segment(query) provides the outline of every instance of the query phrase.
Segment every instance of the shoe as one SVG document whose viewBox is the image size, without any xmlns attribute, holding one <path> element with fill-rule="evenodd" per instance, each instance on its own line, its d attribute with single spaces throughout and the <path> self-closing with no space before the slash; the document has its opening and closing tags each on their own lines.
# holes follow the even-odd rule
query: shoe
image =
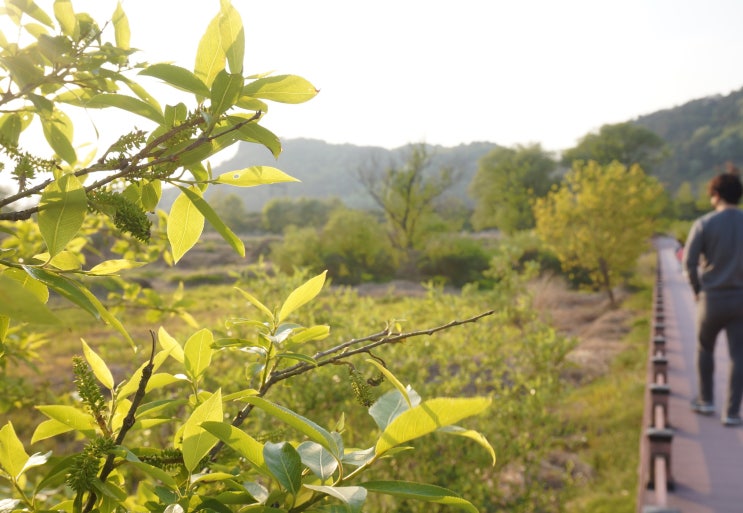
<svg viewBox="0 0 743 513">
<path fill-rule="evenodd" d="M 714 405 L 711 403 L 697 399 L 691 402 L 691 409 L 697 413 L 704 415 L 710 415 L 714 414 Z"/>
<path fill-rule="evenodd" d="M 723 425 L 728 427 L 737 426 L 743 424 L 743 420 L 740 416 L 736 415 L 732 416 L 726 416 L 721 419 Z"/>
</svg>

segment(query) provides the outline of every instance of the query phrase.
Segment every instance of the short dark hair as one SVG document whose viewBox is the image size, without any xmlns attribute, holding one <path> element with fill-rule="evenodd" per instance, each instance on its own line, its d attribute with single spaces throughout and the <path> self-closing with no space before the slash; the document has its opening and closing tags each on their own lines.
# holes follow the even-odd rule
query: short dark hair
<svg viewBox="0 0 743 513">
<path fill-rule="evenodd" d="M 743 196 L 743 185 L 738 174 L 734 172 L 727 172 L 718 175 L 711 179 L 708 185 L 708 192 L 710 196 L 717 195 L 727 203 L 732 204 L 738 204 Z"/>
</svg>

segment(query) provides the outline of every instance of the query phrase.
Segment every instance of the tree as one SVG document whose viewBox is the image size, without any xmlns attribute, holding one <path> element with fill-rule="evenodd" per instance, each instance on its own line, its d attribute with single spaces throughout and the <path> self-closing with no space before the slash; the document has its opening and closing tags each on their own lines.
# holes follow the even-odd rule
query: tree
<svg viewBox="0 0 743 513">
<path fill-rule="evenodd" d="M 669 151 L 663 139 L 655 133 L 648 129 L 630 122 L 603 125 L 597 133 L 589 133 L 581 139 L 577 146 L 564 152 L 562 156 L 562 163 L 567 167 L 572 167 L 573 162 L 593 160 L 603 165 L 616 161 L 629 167 L 637 163 L 646 173 L 651 174 L 654 167 L 667 157 Z"/>
<path fill-rule="evenodd" d="M 507 233 L 531 228 L 535 225 L 532 210 L 533 199 L 546 195 L 555 179 L 551 176 L 556 167 L 556 163 L 548 152 L 544 151 L 539 144 L 510 148 L 500 147 L 491 151 L 480 160 L 477 172 L 470 185 L 470 194 L 476 201 L 472 222 L 475 229 L 497 228 Z"/>
<path fill-rule="evenodd" d="M 606 292 L 612 305 L 616 302 L 612 291 L 620 276 L 633 268 L 639 255 L 647 248 L 649 239 L 653 233 L 658 215 L 664 208 L 664 190 L 657 180 L 646 175 L 638 165 L 627 168 L 616 161 L 605 166 L 590 160 L 587 164 L 578 163 L 548 195 L 536 201 L 534 208 L 537 233 L 549 248 L 554 251 L 565 269 L 578 266 L 586 269 L 594 283 Z"/>
<path fill-rule="evenodd" d="M 434 176 L 427 172 L 430 161 L 428 150 L 423 143 L 411 147 L 409 157 L 402 167 L 390 166 L 381 174 L 371 171 L 359 173 L 360 179 L 366 190 L 383 212 L 388 224 L 390 240 L 396 248 L 408 252 L 417 246 L 423 240 L 421 227 L 425 218 L 433 214 L 436 200 L 444 194 L 454 183 L 455 175 L 453 169 L 443 168 Z"/>
<path fill-rule="evenodd" d="M 0 201 L 3 238 L 0 254 L 0 358 L 6 358 L 8 347 L 30 337 L 39 323 L 64 328 L 64 323 L 47 304 L 51 292 L 100 320 L 130 344 L 141 364 L 130 377 L 117 382 L 102 355 L 83 340 L 73 367 L 77 399 L 35 407 L 48 418 L 33 431 L 30 445 L 68 432 L 83 443 L 66 445 L 67 454 L 30 453 L 10 420 L 0 427 L 0 481 L 3 511 L 169 511 L 324 511 L 342 508 L 359 512 L 370 492 L 475 508 L 470 503 L 444 488 L 420 483 L 359 480 L 373 464 L 428 433 L 447 427 L 486 409 L 489 397 L 423 399 L 376 359 L 373 364 L 392 386 L 369 410 L 378 425 L 379 438 L 361 452 L 344 445 L 342 428 L 328 428 L 266 398 L 272 387 L 324 366 L 343 363 L 354 354 L 370 355 L 373 348 L 449 328 L 445 326 L 403 334 L 397 326 L 308 354 L 307 343 L 326 340 L 331 328 L 322 324 L 303 326 L 295 322 L 296 311 L 314 300 L 325 286 L 325 271 L 304 281 L 277 304 L 267 306 L 247 290 L 238 291 L 253 310 L 254 318 L 232 320 L 233 334 L 225 339 L 219 331 L 197 326 L 183 344 L 162 327 L 149 329 L 150 341 L 142 345 L 120 318 L 89 289 L 97 277 L 116 277 L 161 256 L 174 265 L 199 240 L 206 220 L 244 257 L 245 246 L 203 197 L 207 187 L 247 187 L 295 180 L 273 166 L 254 166 L 213 176 L 207 159 L 241 140 L 264 145 L 276 156 L 281 148 L 279 139 L 260 124 L 269 101 L 297 103 L 312 99 L 318 91 L 302 77 L 248 74 L 243 68 L 245 45 L 242 19 L 228 0 L 223 0 L 200 41 L 193 71 L 173 64 L 130 64 L 129 23 L 120 3 L 107 23 L 100 25 L 87 13 L 75 12 L 71 0 L 56 0 L 50 14 L 32 2 L 5 2 L 4 13 L 18 26 L 19 42 L 0 37 L 0 79 L 6 87 L 0 99 L 0 141 L 16 191 Z M 74 135 L 76 108 L 127 112 L 145 118 L 151 129 L 127 132 L 99 155 L 80 158 Z M 117 228 L 121 257 L 87 267 L 83 250 L 90 237 L 111 224 Z M 255 409 L 295 430 L 283 438 L 264 443 L 244 430 L 243 424 Z M 228 351 L 245 371 L 243 383 L 228 383 L 210 363 L 217 351 Z M 38 125 L 53 155 L 44 159 L 24 146 L 37 136 L 30 127 Z M 163 105 L 144 88 L 149 76 L 173 88 L 161 97 L 177 103 Z M 154 298 L 148 308 L 178 314 L 190 325 L 196 324 L 178 298 L 164 309 Z M 180 193 L 167 214 L 157 209 L 163 185 L 175 187 Z M 487 440 L 467 433 L 473 439 L 495 456 Z"/>
</svg>

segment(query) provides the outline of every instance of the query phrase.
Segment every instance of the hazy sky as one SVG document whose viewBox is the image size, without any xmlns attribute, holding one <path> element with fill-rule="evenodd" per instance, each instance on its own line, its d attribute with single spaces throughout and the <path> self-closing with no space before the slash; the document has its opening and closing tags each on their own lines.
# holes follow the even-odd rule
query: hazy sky
<svg viewBox="0 0 743 513">
<path fill-rule="evenodd" d="M 743 0 L 457 0 L 371 0 L 232 0 L 242 15 L 246 33 L 246 72 L 296 73 L 311 81 L 322 92 L 307 104 L 287 106 L 272 105 L 262 124 L 283 138 L 308 137 L 332 142 L 393 148 L 413 141 L 450 146 L 475 141 L 489 141 L 508 146 L 539 141 L 548 150 L 563 150 L 603 124 L 620 122 L 708 95 L 726 94 L 743 87 Z M 218 8 L 219 0 L 122 0 L 131 24 L 132 45 L 145 50 L 138 59 L 152 61 L 170 60 L 192 69 L 197 43 Z M 116 4 L 109 0 L 72 1 L 77 10 L 91 9 L 109 16 Z"/>
</svg>

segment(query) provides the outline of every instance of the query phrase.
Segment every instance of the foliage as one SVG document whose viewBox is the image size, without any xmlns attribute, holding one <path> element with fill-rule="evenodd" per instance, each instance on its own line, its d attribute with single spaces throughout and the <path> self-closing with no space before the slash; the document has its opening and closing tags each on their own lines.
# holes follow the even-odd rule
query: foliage
<svg viewBox="0 0 743 513">
<path fill-rule="evenodd" d="M 343 206 L 338 198 L 326 200 L 311 198 L 301 198 L 294 200 L 286 198 L 275 198 L 266 203 L 262 212 L 263 227 L 270 233 L 283 233 L 290 226 L 320 228 L 326 224 L 331 212 Z"/>
<path fill-rule="evenodd" d="M 655 168 L 667 156 L 669 151 L 664 140 L 656 133 L 642 126 L 637 125 L 631 122 L 603 125 L 597 133 L 590 133 L 583 137 L 576 146 L 563 152 L 562 161 L 565 166 L 571 167 L 575 161 L 584 161 L 593 160 L 604 166 L 616 161 L 628 167 L 637 164 L 650 175 Z"/>
<path fill-rule="evenodd" d="M 663 190 L 657 180 L 647 176 L 638 165 L 629 168 L 617 162 L 603 166 L 594 161 L 586 163 L 579 162 L 565 177 L 561 185 L 556 187 L 544 198 L 537 200 L 534 207 L 537 233 L 559 258 L 565 269 L 578 266 L 587 270 L 593 282 L 607 293 L 611 302 L 615 303 L 612 290 L 623 274 L 632 270 L 640 254 L 646 250 L 650 237 L 654 231 L 659 213 L 663 211 Z"/>
<path fill-rule="evenodd" d="M 305 268 L 318 272 L 326 268 L 335 283 L 344 284 L 356 284 L 372 280 L 383 281 L 390 278 L 395 272 L 397 255 L 391 245 L 384 229 L 373 214 L 344 208 L 335 210 L 320 231 L 313 228 L 298 228 L 290 226 L 281 242 L 273 246 L 271 259 L 283 272 L 292 272 L 297 268 Z"/>
<path fill-rule="evenodd" d="M 424 239 L 423 222 L 435 211 L 435 201 L 451 187 L 455 178 L 453 170 L 449 168 L 441 168 L 436 176 L 431 176 L 427 171 L 431 158 L 425 145 L 421 144 L 412 147 L 408 159 L 402 167 L 389 166 L 380 177 L 378 173 L 370 172 L 360 173 L 360 178 L 366 190 L 383 213 L 387 222 L 390 240 L 395 248 L 406 251 L 419 247 Z"/>
<path fill-rule="evenodd" d="M 0 479 L 3 485 L 2 511 L 156 511 L 361 511 L 368 495 L 399 497 L 475 511 L 473 504 L 444 487 L 395 479 L 368 479 L 367 471 L 429 433 L 462 435 L 477 442 L 494 461 L 494 451 L 483 435 L 455 425 L 490 406 L 489 396 L 426 397 L 403 383 L 377 358 L 374 363 L 390 388 L 368 408 L 377 426 L 376 436 L 361 446 L 346 444 L 342 417 L 328 429 L 282 404 L 264 398 L 271 388 L 300 376 L 389 344 L 476 321 L 492 312 L 417 332 L 403 332 L 397 322 L 368 337 L 355 338 L 310 353 L 306 348 L 329 337 L 330 327 L 323 323 L 297 324 L 295 312 L 316 300 L 325 282 L 325 271 L 297 285 L 270 308 L 244 288 L 239 292 L 253 311 L 230 322 L 227 333 L 195 325 L 181 287 L 168 301 L 119 277 L 157 257 L 176 265 L 200 239 L 206 220 L 238 254 L 245 255 L 244 244 L 203 196 L 210 187 L 246 187 L 297 180 L 272 166 L 254 166 L 213 176 L 207 159 L 239 141 L 262 144 L 275 156 L 282 150 L 278 138 L 259 124 L 270 102 L 299 103 L 313 98 L 318 91 L 302 77 L 244 74 L 245 41 L 242 20 L 229 1 L 224 0 L 200 41 L 193 71 L 171 64 L 130 64 L 129 22 L 120 3 L 103 28 L 86 13 L 75 12 L 70 0 L 56 0 L 49 13 L 32 2 L 6 2 L 4 12 L 23 36 L 15 43 L 0 37 L 0 78 L 9 85 L 1 98 L 0 139 L 16 191 L 0 201 L 4 238 L 0 255 L 0 341 L 4 356 L 32 348 L 33 334 L 45 324 L 57 338 L 74 316 L 59 317 L 48 305 L 51 293 L 103 322 L 138 352 L 141 345 L 131 331 L 151 316 L 124 324 L 118 307 L 111 308 L 95 295 L 90 280 L 119 280 L 117 295 L 125 303 L 158 313 L 158 321 L 176 315 L 189 328 L 184 338 L 172 336 L 164 327 L 149 330 L 152 344 L 134 358 L 141 364 L 123 379 L 115 379 L 111 363 L 83 339 L 74 367 L 76 394 L 34 407 L 47 418 L 23 441 L 10 420 L 0 428 Z M 101 154 L 80 158 L 74 135 L 76 108 L 129 113 L 143 117 L 152 128 L 124 134 Z M 118 232 L 113 250 L 124 256 L 88 266 L 83 251 L 92 236 L 115 226 Z M 256 412 L 284 426 L 285 435 L 266 442 L 261 434 L 240 427 Z M 24 148 L 37 124 L 54 155 L 44 159 Z M 147 77 L 158 79 L 174 90 L 164 96 L 177 103 L 162 106 L 145 88 Z M 220 352 L 240 363 L 240 379 L 227 378 L 213 363 Z M 29 445 L 41 446 L 59 436 L 79 443 L 59 446 L 63 453 L 26 451 Z M 168 213 L 157 209 L 165 186 L 179 191 Z"/>
<path fill-rule="evenodd" d="M 677 190 L 683 181 L 688 181 L 695 186 L 703 184 L 716 173 L 723 172 L 725 163 L 729 161 L 739 164 L 743 161 L 743 133 L 741 129 L 743 117 L 740 107 L 743 97 L 743 89 L 739 89 L 726 95 L 715 95 L 688 102 L 672 109 L 668 109 L 639 117 L 635 123 L 656 133 L 666 141 L 670 149 L 669 157 L 658 165 L 653 174 L 664 182 L 671 191 Z"/>
<path fill-rule="evenodd" d="M 453 234 L 448 234 L 430 238 L 421 252 L 419 267 L 424 277 L 439 279 L 448 284 L 460 287 L 468 283 L 485 283 L 483 272 L 489 268 L 490 255 L 481 242 L 466 236 L 461 236 Z"/>
<path fill-rule="evenodd" d="M 489 228 L 497 228 L 507 233 L 533 228 L 534 220 L 531 205 L 534 199 L 546 195 L 553 182 L 552 174 L 556 167 L 555 161 L 539 144 L 513 148 L 499 147 L 493 150 L 480 160 L 477 173 L 470 185 L 470 194 L 477 201 L 473 217 L 473 226 L 478 230 Z"/>
</svg>

